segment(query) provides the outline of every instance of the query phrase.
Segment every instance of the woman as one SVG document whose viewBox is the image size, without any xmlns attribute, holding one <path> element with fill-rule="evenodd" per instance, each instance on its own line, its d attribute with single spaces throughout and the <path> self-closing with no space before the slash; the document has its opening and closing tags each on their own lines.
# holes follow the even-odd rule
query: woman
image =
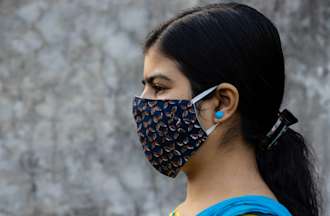
<svg viewBox="0 0 330 216">
<path fill-rule="evenodd" d="M 235 3 L 218 3 L 193 8 L 184 11 L 160 25 L 149 34 L 144 45 L 144 90 L 140 96 L 135 96 L 133 103 L 133 114 L 136 122 L 138 136 L 146 156 L 154 168 L 164 175 L 174 178 L 182 170 L 187 178 L 187 188 L 186 199 L 171 212 L 171 216 L 212 215 L 278 215 L 282 216 L 297 215 L 319 216 L 319 193 L 316 185 L 309 146 L 305 144 L 303 136 L 289 127 L 299 120 L 287 109 L 279 111 L 284 92 L 285 76 L 284 59 L 279 34 L 272 22 L 256 10 L 246 5 Z"/>
</svg>

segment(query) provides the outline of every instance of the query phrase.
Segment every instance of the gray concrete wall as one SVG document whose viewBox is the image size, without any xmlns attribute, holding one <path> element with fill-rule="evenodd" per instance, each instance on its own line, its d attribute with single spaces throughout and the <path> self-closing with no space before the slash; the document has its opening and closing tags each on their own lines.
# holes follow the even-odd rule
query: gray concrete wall
<svg viewBox="0 0 330 216">
<path fill-rule="evenodd" d="M 132 96 L 141 91 L 142 87 L 140 83 L 143 67 L 143 57 L 139 46 L 148 31 L 159 22 L 171 16 L 180 9 L 215 1 L 182 0 L 168 1 L 133 0 L 1 0 L 0 5 L 0 187 L 0 215 L 31 216 L 39 215 L 46 216 L 108 216 L 133 215 L 156 216 L 167 215 L 170 210 L 184 198 L 184 180 L 182 174 L 175 181 L 163 177 L 154 171 L 145 160 L 136 136 L 130 107 Z M 298 116 L 300 121 L 294 128 L 305 135 L 306 139 L 315 149 L 319 162 L 319 171 L 324 178 L 324 193 L 329 199 L 330 187 L 330 143 L 329 139 L 330 117 L 330 0 L 275 0 L 271 1 L 257 0 L 248 0 L 244 3 L 249 3 L 262 11 L 275 22 L 280 30 L 286 55 L 287 71 L 287 90 L 283 107 L 287 107 Z M 328 210 L 325 214 L 330 215 L 330 206 Z"/>
</svg>

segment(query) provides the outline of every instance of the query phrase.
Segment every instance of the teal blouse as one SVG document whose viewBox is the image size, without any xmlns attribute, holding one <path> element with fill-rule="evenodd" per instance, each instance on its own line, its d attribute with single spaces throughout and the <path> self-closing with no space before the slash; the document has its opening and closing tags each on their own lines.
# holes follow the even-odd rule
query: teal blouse
<svg viewBox="0 0 330 216">
<path fill-rule="evenodd" d="M 261 195 L 243 195 L 226 199 L 207 208 L 198 213 L 197 216 L 236 216 L 250 214 L 261 216 L 293 216 L 286 207 L 276 200 L 267 196 Z M 177 212 L 173 211 L 170 215 L 181 215 Z"/>
</svg>

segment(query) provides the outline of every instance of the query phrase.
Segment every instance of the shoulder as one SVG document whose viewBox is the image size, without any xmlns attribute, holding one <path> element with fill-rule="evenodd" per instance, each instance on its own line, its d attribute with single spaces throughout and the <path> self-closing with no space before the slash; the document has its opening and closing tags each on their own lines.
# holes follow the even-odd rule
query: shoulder
<svg viewBox="0 0 330 216">
<path fill-rule="evenodd" d="M 229 215 L 246 216 L 250 215 L 251 216 L 267 215 L 286 216 L 292 216 L 286 207 L 276 200 L 267 196 L 261 195 L 244 195 L 242 196 L 234 197 L 224 200 L 209 207 L 200 212 L 197 216 L 212 216 Z"/>
</svg>

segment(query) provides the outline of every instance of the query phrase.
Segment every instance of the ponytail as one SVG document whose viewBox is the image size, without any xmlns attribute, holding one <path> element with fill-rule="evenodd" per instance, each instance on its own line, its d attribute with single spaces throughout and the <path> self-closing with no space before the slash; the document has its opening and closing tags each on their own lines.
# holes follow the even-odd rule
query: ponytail
<svg viewBox="0 0 330 216">
<path fill-rule="evenodd" d="M 319 206 L 321 195 L 317 186 L 319 177 L 316 174 L 314 165 L 315 159 L 314 154 L 310 146 L 307 146 L 303 136 L 299 133 L 290 128 L 279 138 L 279 139 L 277 144 L 270 150 L 266 151 L 261 148 L 256 148 L 256 157 L 259 170 L 264 180 L 271 189 L 280 202 L 285 205 L 294 216 L 319 216 L 321 210 Z"/>
</svg>

